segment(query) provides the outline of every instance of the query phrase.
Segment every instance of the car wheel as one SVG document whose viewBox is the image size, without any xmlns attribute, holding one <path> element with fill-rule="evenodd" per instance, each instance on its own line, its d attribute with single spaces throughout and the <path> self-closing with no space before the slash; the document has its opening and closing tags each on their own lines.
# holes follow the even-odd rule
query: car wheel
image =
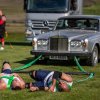
<svg viewBox="0 0 100 100">
<path fill-rule="evenodd" d="M 98 63 L 98 50 L 97 46 L 95 46 L 92 52 L 92 54 L 90 58 L 88 58 L 88 59 L 87 62 L 88 60 L 88 65 L 92 66 L 93 67 L 97 65 Z"/>
</svg>

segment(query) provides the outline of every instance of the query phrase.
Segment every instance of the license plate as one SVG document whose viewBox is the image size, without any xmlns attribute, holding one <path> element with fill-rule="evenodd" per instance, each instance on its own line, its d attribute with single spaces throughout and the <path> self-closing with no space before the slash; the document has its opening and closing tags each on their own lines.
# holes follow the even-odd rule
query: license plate
<svg viewBox="0 0 100 100">
<path fill-rule="evenodd" d="M 66 56 L 49 56 L 49 59 L 58 60 L 68 60 L 68 57 Z"/>
</svg>

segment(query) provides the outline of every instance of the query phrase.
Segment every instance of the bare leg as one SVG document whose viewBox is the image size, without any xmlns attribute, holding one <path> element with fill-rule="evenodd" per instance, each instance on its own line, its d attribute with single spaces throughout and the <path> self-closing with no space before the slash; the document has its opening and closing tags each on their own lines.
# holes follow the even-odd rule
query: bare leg
<svg viewBox="0 0 100 100">
<path fill-rule="evenodd" d="M 2 43 L 2 47 L 4 48 L 5 44 L 4 40 Z"/>
<path fill-rule="evenodd" d="M 35 70 L 34 70 L 29 73 L 29 74 L 32 79 L 36 78 L 35 77 L 35 72 L 36 74 Z"/>
<path fill-rule="evenodd" d="M 61 79 L 62 79 L 68 82 L 72 82 L 73 81 L 71 76 L 67 74 L 63 73 L 62 74 Z"/>
<path fill-rule="evenodd" d="M 5 42 L 3 37 L 1 40 L 2 48 L 1 46 L 0 50 L 4 50 Z"/>
</svg>

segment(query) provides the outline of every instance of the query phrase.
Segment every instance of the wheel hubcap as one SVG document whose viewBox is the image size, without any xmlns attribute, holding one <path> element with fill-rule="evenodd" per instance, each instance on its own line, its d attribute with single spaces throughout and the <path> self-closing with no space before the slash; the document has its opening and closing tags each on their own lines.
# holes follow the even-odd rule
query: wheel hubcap
<svg viewBox="0 0 100 100">
<path fill-rule="evenodd" d="M 96 64 L 98 61 L 98 56 L 95 50 L 93 54 L 94 63 Z"/>
</svg>

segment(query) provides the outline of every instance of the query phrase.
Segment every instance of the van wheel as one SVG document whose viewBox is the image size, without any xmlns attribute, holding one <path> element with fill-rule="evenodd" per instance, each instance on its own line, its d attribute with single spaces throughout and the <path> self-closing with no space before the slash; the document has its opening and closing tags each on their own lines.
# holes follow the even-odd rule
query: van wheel
<svg viewBox="0 0 100 100">
<path fill-rule="evenodd" d="M 92 54 L 90 58 L 89 57 L 87 61 L 88 65 L 89 65 L 93 67 L 97 65 L 98 63 L 98 50 L 97 46 L 95 46 L 92 52 Z"/>
</svg>

